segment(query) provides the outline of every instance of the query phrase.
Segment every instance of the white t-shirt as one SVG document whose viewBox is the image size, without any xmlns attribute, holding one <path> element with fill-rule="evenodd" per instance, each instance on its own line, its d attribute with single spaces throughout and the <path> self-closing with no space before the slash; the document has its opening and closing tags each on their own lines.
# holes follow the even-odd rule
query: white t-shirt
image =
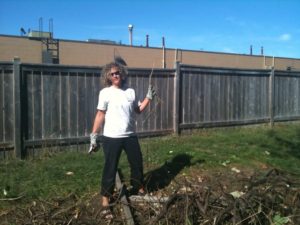
<svg viewBox="0 0 300 225">
<path fill-rule="evenodd" d="M 97 109 L 99 110 L 106 111 L 104 124 L 103 135 L 109 137 L 114 138 L 127 137 L 135 133 L 135 120 L 134 116 L 135 116 L 134 110 L 138 105 L 138 101 L 136 100 L 135 91 L 130 88 L 124 88 L 120 89 L 113 86 L 104 88 L 100 91 L 99 96 Z"/>
</svg>

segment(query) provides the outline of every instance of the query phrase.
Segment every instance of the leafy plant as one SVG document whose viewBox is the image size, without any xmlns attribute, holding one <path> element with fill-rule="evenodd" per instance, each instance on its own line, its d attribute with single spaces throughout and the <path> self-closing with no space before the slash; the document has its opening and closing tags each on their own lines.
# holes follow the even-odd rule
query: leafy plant
<svg viewBox="0 0 300 225">
<path fill-rule="evenodd" d="M 282 225 L 286 224 L 290 222 L 290 218 L 288 217 L 283 217 L 279 214 L 276 214 L 273 218 L 272 225 Z"/>
</svg>

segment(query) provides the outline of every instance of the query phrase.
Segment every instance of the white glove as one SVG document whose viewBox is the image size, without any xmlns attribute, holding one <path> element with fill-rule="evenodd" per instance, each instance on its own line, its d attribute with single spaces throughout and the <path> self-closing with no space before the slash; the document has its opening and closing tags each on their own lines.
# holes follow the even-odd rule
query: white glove
<svg viewBox="0 0 300 225">
<path fill-rule="evenodd" d="M 92 152 L 96 152 L 100 147 L 97 143 L 97 140 L 98 134 L 94 133 L 91 133 L 90 136 L 90 147 L 88 153 L 91 154 Z"/>
<path fill-rule="evenodd" d="M 151 84 L 150 86 L 149 84 L 148 91 L 146 97 L 147 98 L 150 100 L 151 100 L 156 96 L 156 92 Z"/>
</svg>

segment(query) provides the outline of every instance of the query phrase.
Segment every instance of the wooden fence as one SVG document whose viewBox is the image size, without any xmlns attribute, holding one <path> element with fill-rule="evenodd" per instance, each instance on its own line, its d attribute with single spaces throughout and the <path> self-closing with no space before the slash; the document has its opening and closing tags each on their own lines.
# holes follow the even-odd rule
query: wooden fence
<svg viewBox="0 0 300 225">
<path fill-rule="evenodd" d="M 158 96 L 142 115 L 137 115 L 136 129 L 139 136 L 150 136 L 175 133 L 179 134 L 183 129 L 190 129 L 206 127 L 251 124 L 268 122 L 272 124 L 276 121 L 300 119 L 300 72 L 265 70 L 243 70 L 223 68 L 207 68 L 177 64 L 175 70 L 165 69 L 153 69 L 152 83 L 157 91 Z M 23 64 L 16 58 L 13 63 L 0 63 L 0 119 L 0 158 L 15 157 L 23 158 L 46 146 L 67 145 L 78 145 L 89 142 L 89 135 L 95 114 L 99 91 L 102 87 L 100 83 L 101 67 L 81 67 L 39 64 Z M 143 99 L 147 90 L 151 68 L 145 69 L 139 69 L 129 68 L 128 85 L 136 90 L 138 99 Z"/>
<path fill-rule="evenodd" d="M 245 70 L 222 68 L 203 68 L 184 65 L 180 67 L 180 77 L 181 81 L 180 88 L 181 93 L 180 98 L 181 102 L 180 113 L 179 128 L 184 129 L 233 125 L 251 124 L 268 122 L 272 125 L 276 121 L 288 121 L 300 119 L 300 72 L 265 70 Z"/>
</svg>

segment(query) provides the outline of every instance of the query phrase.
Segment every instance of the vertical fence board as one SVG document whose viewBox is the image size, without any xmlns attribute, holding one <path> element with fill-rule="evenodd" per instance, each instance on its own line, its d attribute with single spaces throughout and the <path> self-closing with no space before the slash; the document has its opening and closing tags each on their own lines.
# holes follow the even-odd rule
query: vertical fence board
<svg viewBox="0 0 300 225">
<path fill-rule="evenodd" d="M 186 84 L 186 80 L 187 74 L 185 73 L 184 72 L 181 76 L 181 82 L 179 86 L 180 86 L 180 89 L 181 93 L 179 97 L 182 99 L 180 100 L 182 109 L 181 113 L 180 117 L 181 115 L 181 120 L 180 120 L 183 124 L 187 123 L 186 118 L 185 119 L 186 115 L 187 101 L 184 100 L 187 99 L 186 94 L 186 89 L 187 91 L 186 86 L 187 86 Z"/>
<path fill-rule="evenodd" d="M 179 62 L 176 62 L 175 69 L 174 77 L 173 82 L 174 82 L 172 86 L 173 90 L 173 97 L 172 97 L 174 104 L 172 108 L 173 108 L 172 123 L 173 121 L 173 130 L 176 135 L 179 135 L 180 132 L 179 125 L 182 121 L 182 109 L 181 104 L 182 106 L 181 97 L 181 91 L 180 87 L 182 80 L 181 66 Z"/>
<path fill-rule="evenodd" d="M 14 154 L 11 148 L 6 148 L 7 145 L 14 146 L 14 97 L 14 79 L 13 68 L 12 64 L 8 65 L 0 65 L 0 112 L 0 147 L 3 142 L 3 148 L 0 148 L 0 159 L 10 158 Z"/>
<path fill-rule="evenodd" d="M 165 81 L 166 88 L 165 93 L 161 100 L 162 101 L 161 104 L 162 104 L 164 109 L 163 111 L 163 115 L 165 115 L 165 118 L 166 122 L 163 127 L 163 129 L 173 130 L 173 123 L 174 107 L 173 107 L 175 103 L 173 98 L 174 96 L 174 85 L 173 80 L 174 82 L 174 76 L 172 72 L 173 77 L 168 74 L 164 75 L 166 76 Z"/>
<path fill-rule="evenodd" d="M 138 131 L 142 132 L 145 131 L 146 126 L 145 125 L 149 124 L 149 123 L 153 125 L 151 128 L 153 130 L 157 129 L 156 128 L 156 112 L 154 106 L 155 102 L 151 102 L 148 112 L 149 117 L 147 121 L 143 115 L 144 114 L 139 115 L 135 115 L 136 117 L 137 123 L 139 127 L 138 126 Z M 143 101 L 146 95 L 148 84 L 149 86 L 148 79 L 146 79 L 147 74 L 142 74 L 134 77 L 133 84 L 136 84 L 130 88 L 132 88 L 135 90 L 136 96 L 138 100 Z M 156 84 L 155 82 L 156 80 L 154 76 L 152 76 L 152 86 L 153 84 L 156 89 Z"/>
<path fill-rule="evenodd" d="M 97 100 L 95 100 L 93 89 L 93 73 L 87 73 L 86 76 L 86 91 L 85 89 L 86 95 L 86 100 L 85 98 L 86 104 L 86 118 L 85 116 L 86 124 L 86 135 L 88 136 L 92 129 L 92 119 L 90 119 L 94 117 L 96 107 L 95 105 Z"/>
<path fill-rule="evenodd" d="M 78 90 L 77 73 L 71 72 L 70 75 L 70 88 L 69 111 L 70 125 L 69 123 L 70 131 L 70 137 L 76 137 L 78 133 Z"/>
<path fill-rule="evenodd" d="M 226 97 L 226 93 L 225 89 L 226 85 L 226 77 L 224 76 L 220 76 L 220 81 L 219 79 L 220 85 L 219 83 L 220 87 L 220 101 L 218 116 L 218 120 L 221 121 L 225 121 L 227 111 L 226 113 L 226 109 L 225 107 Z"/>
<path fill-rule="evenodd" d="M 4 68 L 0 68 L 0 143 L 3 142 L 4 142 L 4 131 L 4 104 L 5 100 L 4 95 Z"/>
<path fill-rule="evenodd" d="M 205 104 L 204 97 L 204 92 L 205 88 L 204 77 L 205 76 L 201 75 L 199 77 L 199 106 L 198 105 L 199 113 L 198 120 L 199 122 L 204 121 L 204 107 L 205 109 L 204 104 Z"/>
<path fill-rule="evenodd" d="M 202 98 L 201 100 L 202 95 L 202 91 L 200 87 L 199 86 L 199 81 L 200 81 L 202 76 L 198 74 L 193 74 L 192 85 L 193 93 L 192 100 L 191 104 L 193 104 L 193 115 L 192 120 L 195 121 L 200 121 L 201 109 L 201 104 Z"/>
<path fill-rule="evenodd" d="M 196 91 L 194 87 L 194 83 L 193 83 L 195 75 L 194 74 L 190 74 L 188 78 L 187 77 L 188 83 L 188 87 L 190 87 L 186 90 L 188 90 L 188 99 L 186 99 L 187 103 L 188 103 L 188 107 L 189 109 L 187 111 L 188 119 L 188 123 L 190 123 L 194 120 L 195 114 L 195 105 L 194 103 L 196 95 Z"/>
<path fill-rule="evenodd" d="M 163 103 L 164 105 L 165 103 L 166 110 L 164 113 L 168 115 L 167 118 L 167 124 L 166 129 L 173 129 L 173 123 L 174 109 L 173 105 L 175 105 L 174 96 L 175 91 L 174 88 L 174 79 L 170 79 L 170 77 L 168 77 L 167 84 L 167 96 Z"/>
<path fill-rule="evenodd" d="M 218 92 L 216 82 L 216 75 L 214 74 L 210 75 L 209 74 L 210 84 L 210 98 L 209 100 L 210 104 L 209 117 L 209 121 L 215 121 L 216 117 L 217 106 L 216 105 Z"/>
<path fill-rule="evenodd" d="M 238 112 L 239 114 L 238 109 L 239 100 L 238 85 L 238 76 L 234 76 L 232 77 L 233 81 L 232 87 L 233 89 L 233 96 L 232 94 L 233 100 L 233 106 L 232 111 L 233 109 L 233 120 L 238 120 Z"/>
<path fill-rule="evenodd" d="M 34 109 L 35 105 L 34 98 L 35 92 L 34 94 L 33 74 L 28 72 L 28 73 L 23 72 L 23 80 L 26 91 L 23 96 L 25 96 L 24 101 L 25 99 L 26 110 L 22 113 L 25 113 L 27 118 L 25 126 L 26 128 L 25 134 L 26 132 L 26 138 L 30 139 L 34 139 L 34 132 L 35 126 L 34 120 L 35 116 L 34 113 Z"/>
<path fill-rule="evenodd" d="M 246 76 L 243 80 L 244 90 L 243 105 L 244 113 L 244 119 L 246 120 L 250 118 L 249 115 L 249 103 L 250 105 L 249 96 L 249 85 L 250 79 L 247 77 Z"/>
<path fill-rule="evenodd" d="M 243 84 L 242 82 L 243 76 L 238 76 L 238 85 L 237 89 L 238 105 L 238 118 L 236 119 L 241 120 L 243 119 Z"/>
<path fill-rule="evenodd" d="M 161 121 L 160 129 L 165 129 L 163 128 L 167 127 L 168 121 L 168 115 L 166 106 L 163 101 L 158 104 L 160 107 L 160 123 Z M 162 76 L 160 84 L 159 95 L 158 97 L 161 99 L 166 99 L 167 101 L 168 91 L 169 91 L 168 89 L 167 78 L 164 76 Z"/>
<path fill-rule="evenodd" d="M 213 93 L 212 110 L 212 121 L 220 121 L 220 97 L 221 99 L 220 92 L 220 76 L 218 75 L 214 75 L 216 76 L 213 76 Z"/>
<path fill-rule="evenodd" d="M 14 94 L 13 93 L 13 74 L 9 73 L 5 73 L 4 76 L 4 82 L 3 89 L 5 102 L 4 100 L 4 111 L 3 109 L 4 117 L 4 139 L 5 141 L 9 141 L 14 139 L 13 134 L 14 120 L 13 115 L 14 117 L 14 108 L 15 102 L 13 98 Z"/>
<path fill-rule="evenodd" d="M 92 129 L 92 127 L 94 120 L 95 115 L 97 110 L 97 106 L 98 102 L 99 92 L 102 88 L 101 79 L 100 71 L 96 72 L 93 72 L 92 81 L 92 88 L 91 93 L 92 91 L 92 97 L 91 101 L 92 101 L 91 105 L 88 107 L 91 107 L 91 117 L 89 120 L 90 124 L 90 132 Z M 101 131 L 102 133 L 102 128 Z"/>
<path fill-rule="evenodd" d="M 272 92 L 273 99 L 274 97 L 274 85 L 273 85 L 271 90 L 270 91 L 269 82 L 269 77 L 270 75 L 263 77 L 265 85 L 264 92 L 263 91 L 264 99 L 263 97 L 264 103 L 264 108 L 263 112 L 262 117 L 263 118 L 269 117 L 269 111 L 268 107 L 269 103 L 268 93 L 271 92 Z M 273 110 L 274 112 L 274 108 L 273 106 Z"/>
<path fill-rule="evenodd" d="M 50 134 L 51 120 L 51 112 L 49 109 L 50 106 L 51 108 L 50 101 L 51 95 L 50 97 L 51 91 L 50 86 L 51 74 L 47 71 L 42 73 L 41 71 L 34 71 L 35 76 L 36 75 L 40 75 L 41 74 L 42 79 L 41 83 L 42 87 L 42 138 L 49 138 Z"/>
<path fill-rule="evenodd" d="M 87 117 L 87 100 L 86 89 L 87 91 L 86 82 L 86 78 L 84 73 L 79 73 L 78 76 L 78 129 L 78 136 L 84 136 L 87 132 L 87 121 L 86 123 Z"/>
<path fill-rule="evenodd" d="M 137 77 L 136 73 L 132 73 L 127 79 L 127 83 L 128 87 L 133 88 L 135 90 L 135 94 L 137 99 L 140 99 L 141 95 L 141 93 L 137 92 L 137 85 L 138 87 L 137 81 Z M 142 115 L 136 115 L 136 131 L 138 132 L 142 132 L 143 128 L 147 123 L 147 122 L 142 120 L 144 119 L 140 116 Z M 144 113 L 147 113 L 147 110 L 145 110 Z"/>
<path fill-rule="evenodd" d="M 299 98 L 300 94 L 300 77 L 298 77 L 297 80 L 297 90 L 295 92 L 297 93 L 295 94 L 297 97 L 297 115 L 300 115 L 300 96 Z"/>
<path fill-rule="evenodd" d="M 63 72 L 61 73 L 60 90 L 61 95 L 60 97 L 61 107 L 60 105 L 61 111 L 60 115 L 61 125 L 61 129 L 60 127 L 61 133 L 61 137 L 69 137 L 70 135 L 69 131 L 70 133 L 69 124 L 70 124 L 69 109 L 70 90 L 69 85 L 69 73 L 67 72 Z"/>
<path fill-rule="evenodd" d="M 210 79 L 209 75 L 205 74 L 204 79 L 204 122 L 208 122 L 210 121 L 210 117 L 211 101 L 211 77 Z M 188 88 L 187 86 L 186 88 Z"/>
<path fill-rule="evenodd" d="M 20 59 L 18 58 L 14 58 L 13 69 L 13 81 L 11 86 L 8 87 L 13 87 L 13 95 L 11 95 L 9 100 L 10 104 L 10 105 L 14 104 L 11 107 L 13 112 L 12 115 L 14 116 L 12 121 L 13 127 L 13 135 L 15 151 L 15 156 L 18 158 L 23 158 L 24 154 L 23 149 L 22 124 L 22 92 L 24 89 L 22 85 L 21 73 L 21 69 Z"/>
<path fill-rule="evenodd" d="M 52 95 L 51 93 L 50 97 L 51 96 L 50 100 L 51 108 L 51 138 L 59 138 L 60 136 L 60 104 L 61 106 L 60 99 L 60 77 L 58 72 L 56 71 L 51 73 L 51 86 L 50 86 Z"/>
<path fill-rule="evenodd" d="M 260 117 L 261 113 L 261 110 L 263 106 L 262 105 L 262 100 L 261 102 L 262 96 L 262 92 L 263 80 L 261 79 L 257 79 L 257 81 L 256 86 L 257 86 L 256 90 L 256 94 L 257 98 L 256 103 L 257 107 L 256 114 L 257 117 Z"/>
<path fill-rule="evenodd" d="M 33 75 L 33 92 L 34 98 L 33 107 L 34 105 L 33 116 L 34 128 L 33 135 L 34 139 L 41 139 L 42 137 L 42 94 L 42 88 L 41 84 L 42 80 L 41 75 Z"/>
<path fill-rule="evenodd" d="M 291 93 L 292 104 L 292 108 L 290 112 L 291 112 L 292 116 L 298 115 L 297 114 L 297 95 L 296 97 L 297 89 L 297 80 L 296 78 L 292 78 Z"/>
<path fill-rule="evenodd" d="M 14 134 L 15 136 L 14 129 L 14 97 L 13 99 L 14 93 L 14 77 L 13 68 L 15 68 L 12 63 L 1 63 L 0 66 L 0 159 L 4 159 L 9 158 L 14 155 L 12 147 L 14 146 Z M 6 147 L 11 146 L 8 148 Z"/>
<path fill-rule="evenodd" d="M 247 77 L 241 76 L 241 118 L 243 121 L 246 117 L 246 95 L 247 97 L 246 90 L 246 81 Z"/>
<path fill-rule="evenodd" d="M 248 104 L 249 108 L 249 118 L 250 118 L 254 117 L 255 113 L 255 79 L 251 79 L 248 84 L 249 86 L 249 106 Z"/>
<path fill-rule="evenodd" d="M 154 90 L 155 88 L 157 92 L 160 92 L 159 87 L 156 86 L 154 73 L 155 74 L 157 72 L 153 71 L 151 81 L 150 81 L 150 73 L 152 72 L 145 73 L 140 76 L 135 76 L 134 84 L 135 83 L 136 84 L 135 88 L 133 85 L 132 87 L 135 91 L 140 101 L 143 101 L 146 96 L 150 83 L 151 82 L 151 85 L 154 85 Z M 152 101 L 151 100 L 150 104 L 142 114 L 136 115 L 137 120 L 137 124 L 139 124 L 139 129 L 142 133 L 148 130 L 155 130 L 154 119 L 155 121 L 156 114 L 155 109 L 155 105 L 157 100 L 156 99 Z M 138 80 L 142 80 L 139 83 Z"/>
<path fill-rule="evenodd" d="M 281 98 L 282 100 L 282 94 L 281 92 L 282 88 L 280 87 L 281 82 L 281 78 L 275 75 L 275 93 L 276 99 L 275 97 L 276 103 L 275 101 L 276 109 L 274 117 L 277 118 L 275 117 L 280 117 L 281 113 L 281 109 L 280 104 L 282 102 Z"/>
<path fill-rule="evenodd" d="M 75 72 L 70 72 L 69 75 L 68 84 L 69 88 L 68 101 L 68 121 L 69 137 L 75 137 L 77 134 L 77 76 Z"/>
<path fill-rule="evenodd" d="M 156 100 L 155 108 L 156 116 L 155 121 L 156 119 L 156 126 L 155 130 L 161 130 L 162 128 L 162 104 L 158 103 L 158 99 L 154 99 L 155 102 Z M 166 91 L 163 86 L 163 82 L 161 82 L 161 76 L 156 76 L 154 80 L 155 80 L 156 88 L 157 90 L 165 92 Z M 160 94 L 160 97 L 162 97 L 162 94 Z"/>
</svg>

